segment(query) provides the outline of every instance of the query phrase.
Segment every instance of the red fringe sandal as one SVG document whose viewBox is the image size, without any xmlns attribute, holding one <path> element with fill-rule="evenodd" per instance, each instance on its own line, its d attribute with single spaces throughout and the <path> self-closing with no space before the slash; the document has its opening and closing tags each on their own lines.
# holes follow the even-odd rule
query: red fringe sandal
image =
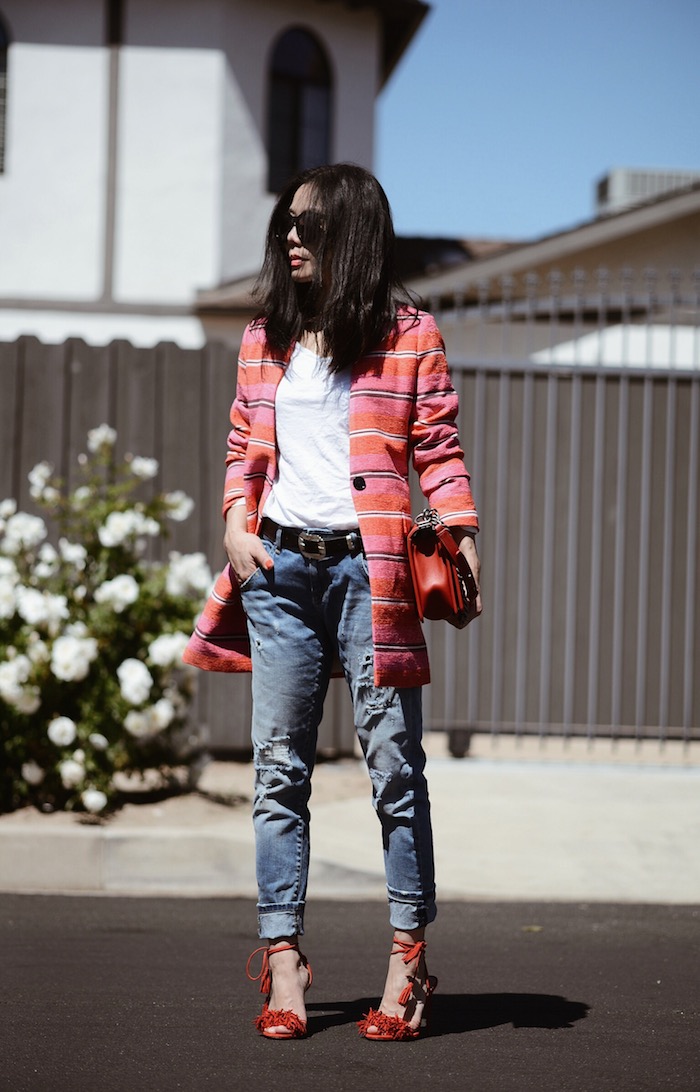
<svg viewBox="0 0 700 1092">
<path fill-rule="evenodd" d="M 392 1041 L 415 1040 L 428 1031 L 431 998 L 437 986 L 437 978 L 426 974 L 424 985 L 416 990 L 416 974 L 407 974 L 407 984 L 399 996 L 397 1003 L 407 1009 L 404 1017 L 393 1015 L 389 1016 L 378 1010 L 371 1009 L 358 1024 L 359 1033 L 364 1038 L 374 1041 Z M 424 940 L 413 943 L 405 942 L 394 936 L 391 955 L 401 954 L 404 964 L 408 965 L 417 960 L 416 973 L 424 962 L 426 945 Z M 412 1027 L 410 1021 L 417 1005 L 421 1000 L 425 1001 L 420 1025 L 416 1028 Z"/>
<path fill-rule="evenodd" d="M 272 988 L 272 975 L 269 963 L 269 956 L 287 950 L 297 950 L 302 964 L 308 972 L 308 980 L 305 991 L 311 986 L 313 978 L 312 970 L 305 956 L 300 952 L 297 944 L 282 943 L 272 947 L 264 946 L 257 948 L 250 956 L 246 965 L 246 973 L 249 980 L 255 982 L 260 981 L 260 992 L 267 995 L 261 1014 L 253 1020 L 256 1028 L 263 1037 L 280 1040 L 299 1039 L 307 1037 L 307 1024 L 296 1014 L 288 1009 L 273 1010 L 268 1007 Z M 251 964 L 255 956 L 262 951 L 262 968 L 256 977 L 251 974 Z"/>
</svg>

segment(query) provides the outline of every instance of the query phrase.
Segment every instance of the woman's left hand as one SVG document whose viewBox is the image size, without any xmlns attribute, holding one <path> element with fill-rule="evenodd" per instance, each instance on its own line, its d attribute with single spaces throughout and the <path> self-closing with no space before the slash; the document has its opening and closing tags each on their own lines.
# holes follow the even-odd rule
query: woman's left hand
<svg viewBox="0 0 700 1092">
<path fill-rule="evenodd" d="M 476 583 L 478 592 L 475 609 L 476 617 L 482 613 L 482 605 L 480 583 L 480 561 L 474 537 L 463 529 L 452 527 L 451 530 L 456 541 L 459 549 L 469 564 Z"/>
</svg>

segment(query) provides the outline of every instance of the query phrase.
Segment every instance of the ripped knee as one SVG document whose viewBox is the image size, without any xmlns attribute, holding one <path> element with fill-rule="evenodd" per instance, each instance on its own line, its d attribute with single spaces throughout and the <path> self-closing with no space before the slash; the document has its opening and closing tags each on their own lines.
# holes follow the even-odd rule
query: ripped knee
<svg viewBox="0 0 700 1092">
<path fill-rule="evenodd" d="M 310 794 L 310 772 L 293 748 L 289 736 L 254 743 L 255 791 L 254 795 L 255 807 L 265 806 L 266 801 L 283 801 L 293 810 L 304 806 Z"/>
<path fill-rule="evenodd" d="M 386 790 L 395 777 L 395 773 L 392 771 L 371 768 L 368 770 L 372 787 L 374 800 L 378 801 L 382 799 Z"/>
<path fill-rule="evenodd" d="M 291 749 L 289 737 L 282 738 L 254 744 L 254 765 L 257 771 L 276 769 L 289 769 L 291 765 Z"/>
</svg>

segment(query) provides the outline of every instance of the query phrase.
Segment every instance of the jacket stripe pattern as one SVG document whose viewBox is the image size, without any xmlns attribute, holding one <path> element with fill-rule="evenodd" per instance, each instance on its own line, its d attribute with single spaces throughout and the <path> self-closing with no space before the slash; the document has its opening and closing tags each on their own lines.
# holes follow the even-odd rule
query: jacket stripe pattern
<svg viewBox="0 0 700 1092">
<path fill-rule="evenodd" d="M 415 686 L 429 682 L 428 655 L 414 599 L 405 541 L 412 522 L 408 471 L 411 457 L 424 495 L 446 523 L 478 529 L 478 519 L 456 427 L 457 397 L 450 379 L 442 338 L 431 314 L 404 311 L 398 315 L 396 332 L 381 347 L 362 358 L 352 367 L 349 418 L 351 489 L 367 559 L 372 605 L 375 686 Z M 235 501 L 245 498 L 249 531 L 259 532 L 264 505 L 276 476 L 275 393 L 292 353 L 274 354 L 267 344 L 262 321 L 248 327 L 242 339 L 236 397 L 231 410 L 223 509 L 224 516 Z M 247 629 L 237 582 L 228 565 L 218 578 L 186 650 L 183 660 L 206 670 L 247 671 L 251 669 Z"/>
</svg>

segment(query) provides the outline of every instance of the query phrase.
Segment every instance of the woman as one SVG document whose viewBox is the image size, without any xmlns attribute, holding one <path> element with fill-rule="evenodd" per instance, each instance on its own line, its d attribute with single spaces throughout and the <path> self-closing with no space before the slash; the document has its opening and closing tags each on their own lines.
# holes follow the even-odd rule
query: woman
<svg viewBox="0 0 700 1092">
<path fill-rule="evenodd" d="M 312 973 L 297 944 L 302 933 L 309 850 L 309 799 L 317 733 L 330 676 L 343 672 L 350 688 L 358 737 L 368 764 L 375 806 L 382 826 L 390 920 L 395 932 L 382 1001 L 359 1025 L 368 1040 L 417 1038 L 435 982 L 426 972 L 424 931 L 436 914 L 431 824 L 421 737 L 421 686 L 429 681 L 428 660 L 412 590 L 404 540 L 412 522 L 407 468 L 412 457 L 424 494 L 450 527 L 478 582 L 477 517 L 455 425 L 457 399 L 449 378 L 442 340 L 432 317 L 412 307 L 394 273 L 394 231 L 387 199 L 376 179 L 361 167 L 345 164 L 310 169 L 290 184 L 273 209 L 257 293 L 262 313 L 244 332 L 229 437 L 224 501 L 225 547 L 231 565 L 219 579 L 186 653 L 187 661 L 212 670 L 253 670 L 254 814 L 262 960 L 261 989 L 268 996 L 256 1027 L 269 1038 L 297 1038 L 306 1034 L 305 994 Z"/>
</svg>

